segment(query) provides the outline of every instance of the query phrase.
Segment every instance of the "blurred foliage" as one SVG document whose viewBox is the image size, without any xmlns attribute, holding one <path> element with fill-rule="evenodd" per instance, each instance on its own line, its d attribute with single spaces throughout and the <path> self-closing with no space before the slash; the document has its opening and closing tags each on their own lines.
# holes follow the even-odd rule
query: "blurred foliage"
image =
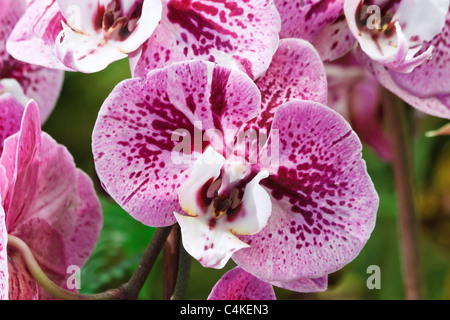
<svg viewBox="0 0 450 320">
<path fill-rule="evenodd" d="M 65 145 L 73 155 L 77 165 L 91 176 L 96 184 L 104 212 L 104 224 L 97 247 L 82 271 L 82 292 L 92 293 L 118 287 L 130 278 L 150 240 L 154 230 L 134 220 L 107 196 L 99 185 L 94 169 L 91 148 L 91 136 L 99 108 L 116 84 L 130 77 L 128 63 L 125 59 L 113 64 L 104 71 L 94 74 L 67 73 L 65 82 L 58 105 L 44 126 L 44 130 L 51 134 L 58 142 Z M 427 299 L 450 299 L 450 137 L 425 138 L 424 133 L 446 124 L 442 120 L 417 114 L 411 109 L 414 139 L 414 158 L 419 210 L 421 257 Z M 329 288 L 326 292 L 315 294 L 303 294 L 275 288 L 278 299 L 403 299 L 402 268 L 398 242 L 397 207 L 395 191 L 390 164 L 382 161 L 370 150 L 365 148 L 363 154 L 369 172 L 380 197 L 380 205 L 375 229 L 367 244 L 357 258 L 343 269 L 329 277 Z M 212 287 L 226 271 L 235 266 L 232 260 L 223 270 L 205 269 L 192 258 L 191 275 L 187 292 L 187 299 L 206 299 Z M 162 265 L 160 256 L 140 295 L 139 299 L 162 299 Z M 381 268 L 381 290 L 370 290 L 366 287 L 367 269 L 372 264 Z"/>
</svg>

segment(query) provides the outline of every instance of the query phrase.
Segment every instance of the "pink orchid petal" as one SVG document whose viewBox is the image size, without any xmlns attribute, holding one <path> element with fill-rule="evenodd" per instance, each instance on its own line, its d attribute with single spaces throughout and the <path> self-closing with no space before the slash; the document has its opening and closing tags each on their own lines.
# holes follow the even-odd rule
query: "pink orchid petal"
<svg viewBox="0 0 450 320">
<path fill-rule="evenodd" d="M 73 69 L 67 67 L 60 61 L 56 57 L 54 53 L 54 46 L 57 38 L 63 27 L 61 23 L 64 19 L 57 4 L 56 0 L 34 0 L 28 4 L 27 9 L 25 13 L 15 26 L 7 42 L 7 47 L 8 53 L 18 60 L 32 64 L 68 71 L 73 71 Z"/>
<path fill-rule="evenodd" d="M 145 78 L 128 80 L 117 86 L 101 108 L 93 135 L 93 149 L 97 172 L 107 192 L 129 213 L 136 219 L 147 225 L 156 226 L 170 225 L 176 222 L 172 211 L 182 212 L 177 197 L 178 188 L 188 179 L 191 162 L 177 163 L 173 157 L 175 147 L 185 140 L 178 140 L 180 130 L 191 136 L 188 145 L 190 150 L 185 152 L 188 157 L 195 151 L 201 153 L 206 143 L 194 143 L 196 135 L 213 130 L 223 132 L 227 130 L 236 130 L 244 123 L 256 115 L 260 107 L 260 94 L 255 84 L 242 72 L 229 70 L 205 61 L 192 61 L 173 64 L 169 67 L 151 72 Z"/>
<path fill-rule="evenodd" d="M 421 98 L 450 93 L 447 81 L 450 79 L 450 47 L 446 44 L 446 40 L 450 35 L 450 12 L 447 16 L 445 26 L 441 33 L 432 40 L 429 44 L 433 49 L 432 58 L 423 63 L 412 72 L 407 74 L 392 72 L 390 73 L 392 78 L 398 86 L 416 96 Z"/>
<path fill-rule="evenodd" d="M 332 1 L 327 1 L 315 0 L 306 2 L 301 0 L 286 1 L 282 0 L 274 0 L 275 3 L 280 13 L 282 24 L 280 35 L 281 38 L 298 38 L 306 40 L 313 44 L 324 61 L 332 61 L 337 59 L 346 54 L 355 45 L 355 40 L 347 26 L 343 12 L 344 0 Z"/>
<path fill-rule="evenodd" d="M 256 235 L 239 237 L 251 246 L 233 254 L 233 260 L 240 266 L 254 275 L 267 281 L 288 282 L 306 278 L 318 278 L 338 270 L 351 261 L 357 256 L 368 239 L 374 227 L 378 202 L 378 197 L 366 169 L 365 163 L 361 158 L 361 143 L 347 122 L 338 114 L 327 107 L 313 102 L 293 101 L 278 108 L 271 130 L 280 129 L 280 167 L 277 174 L 262 181 L 262 185 L 268 189 L 272 197 L 272 214 L 266 227 Z"/>
<path fill-rule="evenodd" d="M 450 119 L 450 104 L 446 105 L 440 96 L 431 96 L 422 98 L 415 95 L 407 90 L 404 89 L 396 83 L 392 76 L 392 72 L 382 65 L 372 60 L 360 50 L 356 51 L 358 57 L 361 62 L 374 77 L 378 80 L 380 84 L 393 93 L 415 108 L 427 114 L 438 117 Z"/>
<path fill-rule="evenodd" d="M 270 129 L 274 114 L 278 106 L 293 99 L 297 99 L 308 100 L 326 104 L 327 100 L 327 85 L 325 72 L 323 64 L 317 52 L 312 45 L 303 40 L 297 39 L 284 39 L 280 41 L 279 47 L 273 58 L 272 62 L 266 73 L 255 82 L 262 93 L 262 110 L 255 119 L 249 123 L 255 123 L 261 128 Z"/>
<path fill-rule="evenodd" d="M 389 140 L 383 129 L 381 106 L 381 93 L 379 83 L 362 66 L 358 64 L 353 54 L 351 54 L 335 63 L 326 64 L 326 69 L 329 88 L 328 92 L 329 96 L 329 107 L 341 114 L 352 126 L 353 130 L 358 134 L 362 141 L 374 149 L 381 158 L 387 161 L 391 159 L 391 149 Z"/>
<path fill-rule="evenodd" d="M 8 264 L 7 245 L 8 233 L 6 229 L 5 220 L 5 213 L 2 206 L 0 206 L 0 300 L 8 300 L 9 290 L 9 279 Z"/>
<path fill-rule="evenodd" d="M 32 101 L 25 110 L 21 125 L 21 130 L 16 134 L 7 138 L 4 142 L 4 147 L 0 162 L 5 171 L 8 184 L 2 192 L 2 204 L 6 214 L 6 224 L 9 230 L 13 230 L 20 222 L 22 218 L 25 219 L 31 204 L 29 201 L 24 202 L 23 199 L 32 199 L 37 189 L 37 179 L 39 171 L 39 162 L 36 156 L 39 152 L 41 131 L 40 127 L 38 106 Z"/>
<path fill-rule="evenodd" d="M 262 0 L 242 1 L 169 0 L 163 0 L 163 12 L 161 22 L 150 39 L 143 45 L 141 50 L 130 56 L 130 62 L 134 76 L 144 77 L 148 71 L 162 67 L 173 62 L 182 61 L 189 59 L 201 59 L 215 62 L 222 65 L 239 69 L 245 72 L 253 78 L 257 78 L 265 72 L 278 45 L 278 34 L 280 27 L 280 20 L 278 12 L 272 1 Z"/>
<path fill-rule="evenodd" d="M 287 282 L 283 282 L 271 281 L 270 283 L 274 286 L 293 291 L 305 293 L 310 293 L 323 292 L 327 290 L 328 286 L 328 275 L 315 279 L 301 279 L 294 281 Z"/>
<path fill-rule="evenodd" d="M 60 93 L 64 76 L 63 72 L 25 63 L 14 59 L 6 52 L 6 42 L 16 23 L 25 11 L 26 5 L 25 1 L 19 0 L 15 1 L 7 0 L 2 0 L 0 3 L 4 14 L 0 18 L 0 39 L 4 40 L 0 42 L 0 80 L 9 79 L 14 79 L 18 81 L 22 88 L 26 97 L 30 99 L 34 99 L 38 104 L 40 108 L 40 114 L 42 122 L 45 122 L 55 105 Z"/>
<path fill-rule="evenodd" d="M 53 273 L 61 274 L 65 274 L 67 266 L 65 263 L 65 259 L 64 240 L 61 234 L 52 227 L 51 222 L 39 217 L 28 217 L 30 218 L 20 222 L 15 228 L 8 228 L 10 234 L 16 236 L 25 242 L 29 247 L 41 267 Z"/>
<path fill-rule="evenodd" d="M 88 177 L 77 169 L 72 157 L 66 148 L 58 144 L 47 133 L 41 133 L 38 107 L 35 102 L 31 101 L 26 108 L 22 120 L 20 131 L 5 140 L 3 153 L 0 159 L 1 171 L 5 173 L 5 177 L 0 178 L 2 190 L 2 205 L 6 212 L 6 224 L 9 233 L 17 236 L 27 243 L 41 266 L 60 282 L 64 279 L 69 265 L 74 264 L 81 267 L 94 247 L 100 231 L 101 223 L 101 208 L 91 181 L 89 183 Z M 15 280 L 18 286 L 23 282 L 28 283 L 25 275 L 17 274 Z M 81 237 L 82 241 L 73 243 Z"/>
<path fill-rule="evenodd" d="M 14 134 L 20 130 L 20 126 L 24 110 L 24 106 L 20 103 L 13 97 L 9 94 L 2 94 L 0 97 L 0 156 L 3 151 L 3 143 L 6 138 Z"/>
<path fill-rule="evenodd" d="M 275 3 L 280 13 L 282 24 L 282 28 L 280 34 L 281 38 L 300 38 L 312 42 L 329 23 L 334 21 L 340 16 L 343 9 L 344 0 L 330 1 L 313 0 L 311 1 L 293 0 L 291 1 L 275 0 Z"/>
<path fill-rule="evenodd" d="M 411 0 L 407 1 L 400 1 L 399 5 L 394 18 L 397 18 L 401 25 L 406 38 L 411 42 L 411 47 L 415 44 L 421 45 L 422 44 L 430 41 L 441 32 L 445 24 L 446 17 L 448 14 L 450 2 L 449 0 L 430 0 L 425 2 L 420 0 Z"/>
<path fill-rule="evenodd" d="M 382 115 L 381 110 L 380 90 L 377 84 L 371 79 L 355 84 L 352 89 L 351 96 L 349 100 L 351 123 L 354 130 L 358 135 L 362 141 L 366 143 L 373 148 L 378 155 L 383 159 L 387 161 L 392 160 L 392 149 L 388 135 L 384 132 Z"/>
<path fill-rule="evenodd" d="M 102 226 L 103 218 L 101 205 L 98 198 L 92 181 L 90 177 L 79 169 L 76 170 L 78 181 L 78 190 L 80 201 L 81 202 L 78 208 L 78 212 L 74 227 L 70 235 L 67 239 L 65 247 L 66 266 L 75 265 L 80 267 L 83 266 L 95 248 Z"/>
<path fill-rule="evenodd" d="M 40 291 L 41 289 L 30 273 L 20 253 L 15 251 L 8 253 L 9 286 L 9 300 L 39 300 L 40 296 Z"/>
<path fill-rule="evenodd" d="M 238 267 L 237 266 L 223 275 L 221 279 L 216 283 L 208 297 L 208 300 L 276 300 L 275 293 L 271 285 L 255 277 Z"/>
</svg>

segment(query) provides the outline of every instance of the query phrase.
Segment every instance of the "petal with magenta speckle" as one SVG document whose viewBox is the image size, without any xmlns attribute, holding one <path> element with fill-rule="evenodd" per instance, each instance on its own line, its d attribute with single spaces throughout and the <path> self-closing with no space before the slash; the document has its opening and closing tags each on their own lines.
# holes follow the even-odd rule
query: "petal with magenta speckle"
<svg viewBox="0 0 450 320">
<path fill-rule="evenodd" d="M 276 300 L 275 293 L 271 285 L 253 276 L 242 269 L 243 268 L 236 267 L 223 275 L 221 279 L 216 283 L 208 297 L 208 300 Z"/>
<path fill-rule="evenodd" d="M 93 134 L 93 148 L 97 171 L 104 187 L 121 206 L 136 219 L 148 225 L 157 226 L 169 225 L 175 223 L 173 211 L 182 212 L 178 202 L 177 191 L 189 176 L 191 166 L 195 157 L 202 153 L 205 147 L 215 143 L 204 140 L 210 130 L 222 133 L 226 130 L 237 130 L 244 123 L 256 115 L 260 107 L 260 93 L 253 81 L 243 72 L 230 70 L 205 61 L 192 61 L 173 64 L 163 69 L 150 72 L 147 77 L 127 80 L 117 86 L 102 106 Z M 172 151 L 183 151 L 187 161 L 178 161 L 176 157 L 180 153 Z M 174 150 L 182 144 L 186 147 L 181 150 Z M 220 147 L 224 148 L 221 140 Z"/>
<path fill-rule="evenodd" d="M 280 20 L 278 12 L 272 1 L 264 0 L 240 1 L 227 1 L 223 0 L 211 1 L 200 0 L 196 1 L 186 0 L 164 0 L 162 19 L 151 38 L 143 45 L 141 49 L 130 56 L 130 62 L 134 76 L 145 76 L 148 71 L 162 67 L 173 62 L 191 59 L 201 59 L 214 62 L 224 66 L 239 69 L 246 72 L 251 78 L 257 78 L 262 75 L 267 68 L 278 44 L 278 35 L 280 27 Z"/>
<path fill-rule="evenodd" d="M 361 158 L 361 143 L 347 122 L 338 114 L 329 108 L 316 103 L 303 101 L 293 101 L 284 105 L 277 110 L 272 129 L 280 128 L 280 166 L 277 173 L 261 182 L 272 196 L 272 214 L 266 227 L 256 235 L 239 237 L 251 246 L 234 254 L 233 260 L 240 266 L 254 275 L 266 281 L 287 282 L 308 278 L 318 278 L 338 270 L 356 257 L 368 239 L 374 227 L 378 202 L 378 197 L 371 180 L 367 173 L 365 163 Z"/>
</svg>

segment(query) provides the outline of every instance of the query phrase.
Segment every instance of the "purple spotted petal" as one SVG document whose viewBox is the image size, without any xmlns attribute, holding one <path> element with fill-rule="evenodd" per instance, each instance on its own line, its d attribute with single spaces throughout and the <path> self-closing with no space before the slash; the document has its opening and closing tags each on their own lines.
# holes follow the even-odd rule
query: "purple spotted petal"
<svg viewBox="0 0 450 320">
<path fill-rule="evenodd" d="M 272 286 L 268 283 L 263 281 L 255 277 L 238 267 L 226 272 L 213 288 L 207 300 L 277 300 Z"/>
<path fill-rule="evenodd" d="M 145 76 L 148 71 L 165 66 L 173 62 L 182 61 L 189 59 L 201 59 L 211 61 L 229 67 L 240 69 L 253 78 L 261 76 L 268 67 L 278 44 L 278 35 L 280 27 L 280 18 L 275 6 L 271 0 L 233 1 L 219 0 L 215 1 L 197 0 L 163 0 L 163 12 L 161 22 L 150 39 L 142 46 L 142 50 L 131 56 L 130 62 L 134 76 Z"/>
<path fill-rule="evenodd" d="M 332 61 L 339 58 L 349 51 L 354 46 L 355 41 L 346 23 L 343 11 L 344 0 L 330 1 L 314 0 L 310 1 L 296 0 L 287 1 L 283 0 L 274 0 L 275 3 L 280 13 L 282 24 L 280 35 L 281 38 L 298 38 L 306 40 L 312 43 L 316 48 L 324 61 Z"/>
<path fill-rule="evenodd" d="M 8 234 L 6 229 L 5 220 L 5 213 L 1 205 L 0 208 L 0 300 L 8 300 L 9 286 L 8 258 L 7 255 L 7 238 Z"/>
<path fill-rule="evenodd" d="M 190 156 L 194 151 L 201 153 L 208 142 L 202 145 L 201 138 L 203 133 L 208 130 L 236 130 L 249 119 L 255 117 L 260 107 L 260 96 L 259 91 L 251 79 L 242 72 L 229 70 L 200 60 L 173 64 L 169 67 L 151 72 L 144 78 L 127 80 L 117 86 L 101 108 L 93 135 L 93 149 L 97 172 L 105 189 L 122 207 L 136 219 L 147 225 L 156 226 L 169 225 L 175 223 L 173 212 L 181 212 L 177 195 L 178 187 L 187 180 L 194 159 Z M 185 145 L 184 153 L 190 158 L 188 163 L 172 158 L 178 154 L 174 148 L 180 144 Z M 199 143 L 195 143 L 197 135 L 201 137 Z M 186 135 L 190 137 L 188 142 Z"/>
<path fill-rule="evenodd" d="M 360 50 L 357 50 L 357 56 L 361 62 L 367 69 L 379 82 L 383 86 L 413 107 L 427 114 L 442 118 L 450 119 L 450 99 L 445 99 L 445 96 L 439 96 L 419 97 L 399 86 L 394 80 L 390 71 L 382 65 L 372 60 Z"/>
<path fill-rule="evenodd" d="M 282 288 L 293 291 L 305 293 L 310 293 L 323 292 L 327 290 L 328 286 L 328 276 L 324 276 L 316 279 L 301 279 L 296 281 L 284 282 L 279 282 L 275 281 L 269 282 L 274 286 Z"/>
<path fill-rule="evenodd" d="M 16 60 L 7 53 L 6 48 L 6 41 L 20 17 L 25 11 L 25 1 L 19 0 L 13 2 L 8 0 L 0 0 L 0 7 L 2 7 L 2 16 L 0 16 L 0 80 L 5 79 L 15 79 L 21 86 L 25 94 L 29 99 L 33 99 L 38 103 L 40 110 L 41 121 L 45 122 L 55 105 L 59 96 L 61 90 L 64 77 L 63 72 L 29 64 Z"/>
<path fill-rule="evenodd" d="M 24 106 L 20 103 L 13 97 L 9 94 L 0 95 L 0 155 L 2 154 L 3 148 L 3 143 L 6 138 L 19 131 L 22 117 L 24 109 Z"/>
<path fill-rule="evenodd" d="M 64 19 L 60 11 L 56 0 L 34 0 L 28 4 L 27 9 L 25 13 L 15 26 L 7 42 L 7 50 L 15 59 L 32 64 L 69 71 L 73 71 L 73 69 L 68 68 L 60 61 L 59 61 L 54 53 L 54 47 L 57 37 L 63 28 L 61 23 Z"/>
<path fill-rule="evenodd" d="M 408 74 L 397 73 L 391 71 L 390 74 L 392 78 L 399 87 L 418 97 L 423 98 L 440 95 L 446 95 L 450 94 L 450 89 L 448 85 L 448 82 L 450 78 L 450 45 L 448 42 L 450 35 L 450 12 L 446 19 L 446 24 L 441 33 L 428 44 L 434 47 L 433 51 L 432 58 L 418 67 L 412 72 Z"/>
<path fill-rule="evenodd" d="M 327 100 L 327 85 L 325 72 L 323 64 L 317 52 L 312 45 L 305 41 L 298 39 L 284 39 L 280 41 L 280 45 L 273 58 L 271 65 L 265 74 L 255 82 L 261 91 L 262 101 L 262 109 L 260 114 L 253 120 L 249 123 L 256 123 L 259 127 L 269 130 L 277 107 L 292 99 L 308 100 L 326 104 Z"/>
<path fill-rule="evenodd" d="M 266 227 L 259 233 L 253 236 L 239 237 L 251 246 L 234 254 L 233 258 L 238 265 L 254 275 L 266 281 L 289 282 L 307 278 L 318 278 L 338 270 L 351 261 L 357 256 L 369 237 L 374 227 L 378 202 L 378 197 L 366 169 L 365 163 L 361 158 L 361 143 L 347 122 L 338 114 L 327 107 L 316 103 L 303 101 L 292 101 L 279 108 L 273 122 L 272 131 L 278 128 L 280 137 L 280 167 L 277 174 L 262 181 L 272 197 L 273 210 Z"/>
</svg>

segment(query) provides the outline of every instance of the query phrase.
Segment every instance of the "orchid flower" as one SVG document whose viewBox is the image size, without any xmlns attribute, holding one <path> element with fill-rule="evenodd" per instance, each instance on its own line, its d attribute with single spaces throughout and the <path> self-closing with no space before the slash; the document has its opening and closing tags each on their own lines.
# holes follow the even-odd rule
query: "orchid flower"
<svg viewBox="0 0 450 320">
<path fill-rule="evenodd" d="M 7 48 L 9 53 L 19 60 L 52 68 L 89 73 L 100 71 L 113 62 L 127 57 L 129 53 L 138 49 L 150 36 L 160 21 L 162 8 L 161 0 L 35 0 L 28 4 L 26 12 L 15 27 L 8 42 Z"/>
<path fill-rule="evenodd" d="M 306 40 L 313 44 L 319 53 L 323 61 L 333 61 L 343 56 L 352 49 L 356 41 L 349 29 L 343 12 L 344 0 L 331 1 L 313 0 L 308 1 L 298 0 L 292 0 L 288 1 L 282 0 L 274 0 L 280 14 L 282 20 L 280 35 L 281 38 L 297 38 Z"/>
<path fill-rule="evenodd" d="M 327 74 L 328 84 L 328 105 L 343 116 L 351 125 L 362 141 L 374 149 L 380 158 L 386 161 L 390 161 L 392 151 L 390 146 L 390 142 L 383 128 L 382 115 L 381 87 L 376 79 L 362 66 L 357 61 L 353 53 L 350 53 L 342 58 L 332 63 L 326 63 L 325 68 Z"/>
<path fill-rule="evenodd" d="M 231 257 L 245 271 L 270 284 L 293 290 L 325 290 L 328 274 L 341 268 L 358 255 L 374 227 L 378 198 L 361 157 L 361 143 L 347 122 L 339 114 L 322 104 L 327 100 L 325 71 L 319 55 L 308 42 L 290 39 L 282 42 L 266 74 L 255 83 L 245 73 L 201 60 L 181 62 L 148 73 L 146 77 L 127 80 L 117 86 L 102 106 L 93 133 L 93 152 L 97 172 L 104 188 L 130 215 L 146 225 L 159 227 L 180 223 L 184 248 L 205 267 L 222 268 Z M 256 152 L 256 163 L 250 160 L 254 155 L 233 140 L 242 132 L 255 126 L 268 134 Z M 303 97 L 311 100 L 298 100 Z"/>
<path fill-rule="evenodd" d="M 428 43 L 443 30 L 450 4 L 450 0 L 432 0 L 428 1 L 414 0 L 398 0 L 394 1 L 378 0 L 373 1 L 355 0 L 346 0 L 344 7 L 345 14 L 350 29 L 357 40 L 362 51 L 374 61 L 379 63 L 393 71 L 401 73 L 408 73 L 432 57 L 433 46 Z"/>
<path fill-rule="evenodd" d="M 0 194 L 1 198 L 0 215 L 0 298 L 5 299 L 44 299 L 51 298 L 37 283 L 28 271 L 21 254 L 14 249 L 7 248 L 8 235 L 16 236 L 28 245 L 41 267 L 52 280 L 63 288 L 67 288 L 68 267 L 74 265 L 81 268 L 95 247 L 102 223 L 101 207 L 90 179 L 85 173 L 75 167 L 74 160 L 65 147 L 58 145 L 47 133 L 41 133 L 38 106 L 32 100 L 27 106 L 24 112 L 19 132 L 5 139 L 3 152 L 0 159 Z"/>
<path fill-rule="evenodd" d="M 277 300 L 272 285 L 261 280 L 244 271 L 241 267 L 235 267 L 223 275 L 221 279 L 216 283 L 208 297 L 208 300 Z"/>
<path fill-rule="evenodd" d="M 25 12 L 26 5 L 25 0 L 0 0 L 0 97 L 7 93 L 11 94 L 15 99 L 25 107 L 31 98 L 39 104 L 41 121 L 45 122 L 55 105 L 62 87 L 64 76 L 63 72 L 29 64 L 16 60 L 7 53 L 6 48 L 6 42 L 16 23 Z"/>
<path fill-rule="evenodd" d="M 430 115 L 442 118 L 450 119 L 450 91 L 448 85 L 450 78 L 450 64 L 448 63 L 450 56 L 450 48 L 448 44 L 448 38 L 450 34 L 450 12 L 447 12 L 444 29 L 427 44 L 433 48 L 433 54 L 431 59 L 427 60 L 411 72 L 406 74 L 397 72 L 387 69 L 381 64 L 374 61 L 359 48 L 356 52 L 359 60 L 379 82 L 383 86 L 412 106 L 420 111 Z"/>
<path fill-rule="evenodd" d="M 8 51 L 17 59 L 49 67 L 72 71 L 95 72 L 103 69 L 113 61 L 129 56 L 133 76 L 144 76 L 149 70 L 162 67 L 173 62 L 196 58 L 201 58 L 244 70 L 255 77 L 260 76 L 267 68 L 278 44 L 278 34 L 280 27 L 280 18 L 275 6 L 271 0 L 261 0 L 237 2 L 216 1 L 166 0 L 34 0 L 14 30 L 8 42 Z"/>
</svg>

